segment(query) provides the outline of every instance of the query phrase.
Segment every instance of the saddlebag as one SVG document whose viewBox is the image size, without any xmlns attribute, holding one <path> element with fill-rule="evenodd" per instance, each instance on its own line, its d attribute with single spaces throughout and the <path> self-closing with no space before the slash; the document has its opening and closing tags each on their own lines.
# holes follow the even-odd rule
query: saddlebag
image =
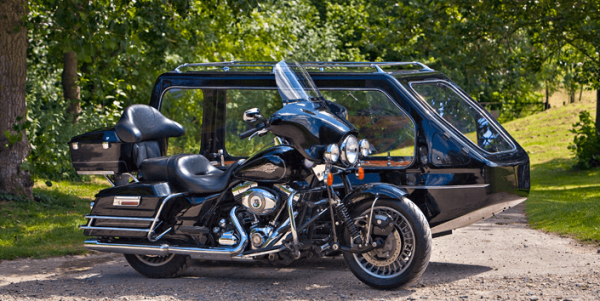
<svg viewBox="0 0 600 301">
<path fill-rule="evenodd" d="M 164 198 L 171 194 L 170 186 L 165 182 L 145 182 L 141 183 L 132 183 L 127 185 L 114 187 L 100 191 L 97 195 L 90 214 L 85 217 L 88 221 L 87 225 L 81 227 L 84 231 L 84 235 L 88 236 L 111 237 L 142 237 L 146 236 L 160 206 Z"/>
<path fill-rule="evenodd" d="M 167 142 L 157 140 L 132 143 L 128 143 L 119 139 L 114 129 L 106 129 L 89 132 L 72 138 L 69 144 L 73 167 L 80 174 L 96 174 L 109 175 L 127 173 L 138 171 L 142 161 L 148 158 L 160 157 L 166 155 L 166 148 L 161 146 Z"/>
<path fill-rule="evenodd" d="M 99 130 L 86 133 L 73 137 L 69 143 L 70 150 L 73 166 L 79 174 L 120 174 L 134 171 L 135 168 L 132 156 L 132 143 L 122 143 L 113 129 L 106 129 L 104 130 Z"/>
</svg>

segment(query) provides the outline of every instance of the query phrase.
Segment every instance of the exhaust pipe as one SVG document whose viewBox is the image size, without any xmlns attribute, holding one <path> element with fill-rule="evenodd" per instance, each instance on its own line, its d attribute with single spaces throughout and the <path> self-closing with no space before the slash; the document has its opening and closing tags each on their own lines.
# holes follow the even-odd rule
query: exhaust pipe
<svg viewBox="0 0 600 301">
<path fill-rule="evenodd" d="M 83 247 L 88 250 L 92 250 L 102 252 L 109 252 L 129 254 L 165 256 L 172 254 L 188 255 L 195 259 L 226 261 L 240 260 L 239 255 L 245 248 L 248 242 L 248 238 L 236 215 L 237 206 L 230 211 L 230 217 L 241 239 L 237 247 L 226 248 L 222 247 L 210 248 L 182 247 L 176 246 L 171 246 L 167 244 L 157 245 L 142 245 L 115 243 L 104 243 L 97 240 L 86 240 Z"/>
</svg>

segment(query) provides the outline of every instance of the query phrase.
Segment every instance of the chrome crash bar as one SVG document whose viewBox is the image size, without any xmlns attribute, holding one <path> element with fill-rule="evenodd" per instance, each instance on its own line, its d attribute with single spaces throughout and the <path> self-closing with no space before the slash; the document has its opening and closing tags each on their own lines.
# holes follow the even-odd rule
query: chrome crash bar
<svg viewBox="0 0 600 301">
<path fill-rule="evenodd" d="M 84 244 L 85 249 L 103 252 L 110 252 L 131 254 L 165 256 L 172 254 L 188 255 L 196 259 L 231 261 L 248 259 L 242 256 L 237 256 L 245 249 L 248 242 L 248 238 L 236 215 L 238 207 L 234 207 L 230 212 L 230 218 L 240 236 L 240 240 L 237 246 L 227 247 L 203 247 L 205 248 L 190 247 L 172 246 L 167 244 L 157 245 L 147 245 L 141 244 L 137 245 L 131 244 L 109 243 L 101 242 L 97 240 L 86 240 Z M 275 253 L 275 250 L 270 251 Z"/>
</svg>

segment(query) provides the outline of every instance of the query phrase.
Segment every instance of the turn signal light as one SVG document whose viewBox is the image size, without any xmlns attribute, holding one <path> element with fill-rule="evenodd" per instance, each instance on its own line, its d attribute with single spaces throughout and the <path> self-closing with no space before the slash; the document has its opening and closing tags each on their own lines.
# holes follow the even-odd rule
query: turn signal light
<svg viewBox="0 0 600 301">
<path fill-rule="evenodd" d="M 363 167 L 359 167 L 358 172 L 358 176 L 359 180 L 363 180 L 364 178 L 364 171 Z"/>
<path fill-rule="evenodd" d="M 328 173 L 327 178 L 327 185 L 330 186 L 333 184 L 333 175 L 332 173 Z"/>
</svg>

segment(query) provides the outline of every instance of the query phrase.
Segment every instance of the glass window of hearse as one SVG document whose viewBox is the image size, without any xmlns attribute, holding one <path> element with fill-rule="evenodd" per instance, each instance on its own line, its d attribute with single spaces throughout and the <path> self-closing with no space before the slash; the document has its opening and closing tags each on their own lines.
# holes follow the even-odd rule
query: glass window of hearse
<svg viewBox="0 0 600 301">
<path fill-rule="evenodd" d="M 415 161 L 417 133 L 416 128 L 417 125 L 413 118 L 393 97 L 383 89 L 378 88 L 352 87 L 348 88 L 344 87 L 319 87 L 320 90 L 325 91 L 373 91 L 382 93 L 400 112 L 410 120 L 413 128 L 414 143 L 411 161 L 406 165 L 395 167 L 385 167 L 395 169 L 396 168 L 405 169 L 413 166 Z M 158 109 L 161 110 L 163 99 L 166 93 L 172 90 L 203 89 L 226 90 L 276 90 L 276 87 L 264 87 L 232 86 L 181 86 L 173 85 L 162 90 L 158 102 Z M 391 158 L 395 158 L 397 156 L 390 156 Z M 403 103 L 404 99 L 402 99 Z"/>
<path fill-rule="evenodd" d="M 451 130 L 456 135 L 457 132 L 464 142 L 466 139 L 468 147 L 473 149 L 473 147 L 482 152 L 489 155 L 494 155 L 512 152 L 516 150 L 516 147 L 512 141 L 506 134 L 502 128 L 498 125 L 496 120 L 486 111 L 474 100 L 467 95 L 463 90 L 459 88 L 453 83 L 447 80 L 441 79 L 425 79 L 423 80 L 409 81 L 408 85 L 412 94 L 417 101 L 416 103 L 438 121 L 444 127 Z M 491 126 L 511 148 L 509 149 L 496 152 L 489 152 L 467 137 L 458 129 L 439 115 L 424 98 L 424 97 L 417 92 L 413 86 L 418 85 L 423 85 L 425 84 L 441 84 L 449 88 L 460 97 L 461 100 L 463 101 L 479 114 L 484 117 Z"/>
</svg>

